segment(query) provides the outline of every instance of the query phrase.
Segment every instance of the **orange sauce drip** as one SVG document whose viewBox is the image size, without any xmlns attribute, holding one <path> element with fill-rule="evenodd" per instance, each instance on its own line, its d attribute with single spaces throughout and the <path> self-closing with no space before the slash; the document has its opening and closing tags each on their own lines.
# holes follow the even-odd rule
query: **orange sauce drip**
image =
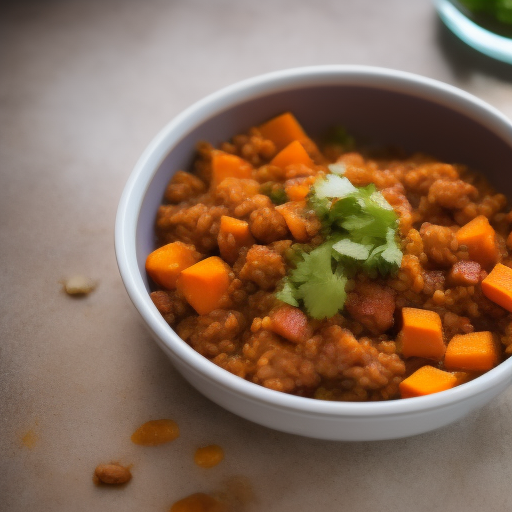
<svg viewBox="0 0 512 512">
<path fill-rule="evenodd" d="M 209 494 L 201 493 L 195 493 L 176 502 L 171 507 L 169 512 L 227 512 L 227 506 Z"/>
<path fill-rule="evenodd" d="M 215 466 L 221 462 L 224 458 L 224 454 L 223 450 L 220 446 L 216 445 L 210 445 L 197 449 L 194 456 L 194 460 L 197 465 L 204 468 L 210 468 Z"/>
<path fill-rule="evenodd" d="M 241 512 L 246 511 L 249 504 L 256 502 L 252 487 L 248 479 L 242 476 L 232 476 L 221 483 L 220 488 L 215 491 L 208 493 L 196 493 L 188 496 L 174 503 L 169 512 Z"/>
<path fill-rule="evenodd" d="M 23 446 L 30 449 L 34 448 L 37 443 L 39 439 L 39 436 L 33 431 L 35 430 L 29 429 L 21 438 L 21 442 Z"/>
<path fill-rule="evenodd" d="M 168 419 L 162 419 L 160 420 L 152 420 L 147 422 L 142 425 L 132 434 L 131 439 L 133 443 L 146 446 L 154 446 L 170 442 L 176 439 L 180 434 L 178 425 L 175 421 Z"/>
</svg>

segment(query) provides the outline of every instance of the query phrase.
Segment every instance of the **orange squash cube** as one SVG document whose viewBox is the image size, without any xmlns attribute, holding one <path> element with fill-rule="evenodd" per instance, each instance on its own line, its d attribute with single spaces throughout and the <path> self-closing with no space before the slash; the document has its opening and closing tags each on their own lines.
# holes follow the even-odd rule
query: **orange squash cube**
<svg viewBox="0 0 512 512">
<path fill-rule="evenodd" d="M 511 268 L 500 263 L 499 262 L 482 282 L 481 285 L 482 291 L 485 296 L 508 311 L 512 312 L 512 270 Z"/>
<path fill-rule="evenodd" d="M 167 289 L 172 289 L 176 288 L 176 281 L 182 270 L 198 262 L 201 256 L 193 246 L 177 241 L 170 243 L 159 248 L 149 254 L 146 260 L 145 267 L 148 274 L 155 283 Z"/>
<path fill-rule="evenodd" d="M 263 137 L 272 141 L 275 145 L 277 150 L 279 151 L 295 140 L 303 142 L 309 139 L 302 127 L 294 116 L 290 112 L 286 112 L 259 126 L 259 131 Z"/>
<path fill-rule="evenodd" d="M 237 156 L 219 150 L 213 151 L 212 162 L 211 188 L 216 188 L 218 184 L 226 178 L 232 177 L 242 179 L 248 179 L 252 177 L 252 173 L 253 167 L 245 160 Z"/>
<path fill-rule="evenodd" d="M 228 290 L 230 283 L 230 267 L 220 258 L 216 256 L 212 256 L 201 261 L 183 270 L 177 280 L 176 285 L 178 290 L 183 294 L 187 301 L 196 311 L 199 315 L 205 315 L 220 307 L 221 300 Z"/>
<path fill-rule="evenodd" d="M 492 333 L 488 331 L 474 332 L 462 335 L 455 335 L 449 342 L 446 350 L 444 362 L 447 369 L 456 370 L 483 371 L 487 371 L 493 368 L 498 362 L 499 358 L 497 346 L 496 342 Z"/>
<path fill-rule="evenodd" d="M 285 186 L 285 192 L 290 200 L 294 201 L 298 201 L 303 200 L 307 197 L 310 189 L 310 185 L 306 184 L 293 184 L 295 185 Z"/>
<path fill-rule="evenodd" d="M 441 360 L 445 352 L 446 347 L 444 343 L 442 325 L 439 314 L 433 311 L 406 307 L 402 309 L 403 325 L 400 335 L 400 339 L 402 344 L 402 352 L 405 358 L 416 356 L 436 360 Z"/>
<path fill-rule="evenodd" d="M 500 251 L 496 239 L 496 235 L 495 231 L 489 223 L 487 217 L 480 215 L 475 218 L 460 228 L 457 232 L 456 237 L 459 245 L 466 245 L 471 260 L 478 262 L 484 268 L 488 268 L 498 262 L 500 258 Z"/>
<path fill-rule="evenodd" d="M 236 261 L 242 248 L 251 246 L 256 242 L 250 231 L 248 222 L 228 216 L 222 216 L 221 218 L 218 239 L 219 250 L 222 258 L 232 264 Z"/>
<path fill-rule="evenodd" d="M 287 166 L 295 164 L 302 164 L 313 169 L 314 163 L 300 142 L 296 140 L 288 145 L 275 156 L 269 164 L 285 169 Z"/>
<path fill-rule="evenodd" d="M 300 242 L 305 242 L 309 240 L 306 221 L 303 215 L 306 204 L 305 201 L 290 201 L 276 207 L 276 210 L 283 216 L 288 228 L 295 239 Z"/>
<path fill-rule="evenodd" d="M 409 398 L 428 395 L 446 390 L 457 386 L 457 377 L 453 374 L 428 365 L 420 368 L 400 383 L 399 386 L 400 393 L 402 398 Z"/>
<path fill-rule="evenodd" d="M 317 178 L 316 176 L 309 176 L 305 177 L 293 178 L 285 182 L 285 192 L 288 197 L 292 201 L 298 201 L 305 200 L 310 191 L 311 185 L 313 185 Z"/>
</svg>

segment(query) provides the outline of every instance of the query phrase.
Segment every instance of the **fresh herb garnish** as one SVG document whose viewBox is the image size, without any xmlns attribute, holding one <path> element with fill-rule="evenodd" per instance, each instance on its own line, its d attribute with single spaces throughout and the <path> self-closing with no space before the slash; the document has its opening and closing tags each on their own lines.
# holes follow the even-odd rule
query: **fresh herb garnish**
<svg viewBox="0 0 512 512">
<path fill-rule="evenodd" d="M 281 290 L 276 294 L 279 299 L 294 306 L 302 305 L 311 317 L 318 319 L 331 317 L 343 308 L 346 296 L 344 288 L 348 277 L 362 271 L 374 279 L 379 275 L 384 277 L 397 271 L 401 264 L 402 254 L 397 241 L 398 218 L 393 209 L 373 184 L 363 187 L 356 187 L 346 178 L 336 174 L 330 174 L 315 182 L 309 197 L 309 204 L 314 210 L 322 222 L 326 238 L 325 242 L 309 252 L 301 251 L 295 267 L 283 281 Z"/>
<path fill-rule="evenodd" d="M 300 260 L 284 281 L 282 290 L 276 294 L 280 300 L 294 306 L 299 306 L 301 302 L 310 316 L 319 319 L 333 316 L 337 311 L 343 307 L 346 298 L 345 285 L 348 278 L 333 270 L 332 259 L 332 246 L 331 242 L 325 242 L 308 253 L 303 252 Z"/>
<path fill-rule="evenodd" d="M 512 24 L 512 2 L 509 0 L 459 0 L 461 4 L 471 11 L 478 14 L 484 14 L 494 18 L 501 23 Z"/>
</svg>

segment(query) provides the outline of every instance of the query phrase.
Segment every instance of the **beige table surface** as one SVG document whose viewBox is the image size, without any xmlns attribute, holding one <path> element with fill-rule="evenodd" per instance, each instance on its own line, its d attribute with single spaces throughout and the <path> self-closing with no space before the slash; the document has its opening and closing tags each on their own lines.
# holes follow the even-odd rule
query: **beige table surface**
<svg viewBox="0 0 512 512">
<path fill-rule="evenodd" d="M 251 1 L 19 0 L 0 4 L 0 511 L 167 511 L 175 500 L 194 492 L 220 490 L 234 477 L 246 477 L 256 498 L 246 511 L 494 511 L 512 510 L 512 389 L 463 421 L 432 433 L 396 441 L 359 443 L 323 442 L 272 431 L 234 416 L 205 399 L 181 378 L 146 332 L 123 287 L 115 261 L 113 241 L 115 210 L 124 185 L 137 159 L 152 137 L 176 114 L 205 95 L 238 80 L 269 71 L 304 65 L 339 63 L 376 65 L 418 73 L 452 84 L 475 94 L 512 118 L 512 67 L 492 61 L 463 45 L 441 25 L 429 0 L 384 0 Z M 157 449 L 132 445 L 130 435 L 143 421 L 172 417 L 181 426 L 181 438 Z M 114 460 L 133 465 L 133 481 L 123 489 L 95 488 L 90 477 L 97 463 Z M 80 301 L 62 293 L 61 280 L 78 272 L 99 280 L 98 290 Z M 225 460 L 213 470 L 200 469 L 192 462 L 195 447 L 216 442 L 225 449 Z"/>
</svg>

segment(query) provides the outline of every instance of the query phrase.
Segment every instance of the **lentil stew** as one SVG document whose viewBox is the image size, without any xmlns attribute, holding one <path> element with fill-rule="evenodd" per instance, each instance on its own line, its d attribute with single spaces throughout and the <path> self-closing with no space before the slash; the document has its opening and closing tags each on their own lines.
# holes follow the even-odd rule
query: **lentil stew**
<svg viewBox="0 0 512 512">
<path fill-rule="evenodd" d="M 498 364 L 512 352 L 512 259 L 511 212 L 507 212 L 505 195 L 496 193 L 482 176 L 463 165 L 441 162 L 425 154 L 405 155 L 396 150 L 370 150 L 358 146 L 342 129 L 315 143 L 291 113 L 284 113 L 214 148 L 208 142 L 199 142 L 192 170 L 177 170 L 167 187 L 156 220 L 157 249 L 148 256 L 145 267 L 155 286 L 150 298 L 169 325 L 196 351 L 232 374 L 277 391 L 323 400 L 364 401 L 407 398 L 440 391 L 465 383 Z"/>
</svg>

